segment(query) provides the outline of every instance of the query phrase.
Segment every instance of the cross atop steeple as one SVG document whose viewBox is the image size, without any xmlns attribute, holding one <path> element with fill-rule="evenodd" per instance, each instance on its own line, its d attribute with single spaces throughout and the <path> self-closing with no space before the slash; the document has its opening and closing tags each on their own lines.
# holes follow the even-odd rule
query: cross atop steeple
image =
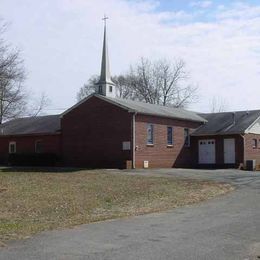
<svg viewBox="0 0 260 260">
<path fill-rule="evenodd" d="M 109 19 L 104 13 L 104 17 L 102 19 L 104 22 L 105 27 L 106 25 L 106 20 Z"/>
<path fill-rule="evenodd" d="M 108 49 L 107 45 L 106 28 L 106 22 L 108 18 L 105 14 L 104 17 L 102 19 L 104 22 L 104 29 L 103 48 L 102 56 L 101 69 L 100 78 L 98 82 L 96 83 L 97 87 L 97 93 L 103 95 L 112 97 L 116 97 L 116 94 L 115 85 L 111 78 L 110 71 L 109 62 Z"/>
</svg>

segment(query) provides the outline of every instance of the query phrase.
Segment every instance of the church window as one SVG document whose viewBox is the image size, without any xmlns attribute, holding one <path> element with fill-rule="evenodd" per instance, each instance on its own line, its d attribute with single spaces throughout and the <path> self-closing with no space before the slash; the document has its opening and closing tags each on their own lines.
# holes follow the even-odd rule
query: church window
<svg viewBox="0 0 260 260">
<path fill-rule="evenodd" d="M 11 154 L 16 153 L 16 142 L 9 142 L 9 153 Z"/>
<path fill-rule="evenodd" d="M 169 126 L 167 128 L 167 145 L 173 145 L 173 127 Z"/>
<path fill-rule="evenodd" d="M 109 92 L 112 92 L 113 91 L 113 87 L 111 86 L 109 86 Z"/>
<path fill-rule="evenodd" d="M 148 124 L 147 127 L 147 144 L 153 144 L 153 140 L 154 142 L 153 137 L 154 128 L 153 124 Z"/>
<path fill-rule="evenodd" d="M 186 128 L 184 130 L 184 145 L 185 147 L 189 147 L 190 145 L 190 137 L 189 130 L 190 129 Z"/>
</svg>

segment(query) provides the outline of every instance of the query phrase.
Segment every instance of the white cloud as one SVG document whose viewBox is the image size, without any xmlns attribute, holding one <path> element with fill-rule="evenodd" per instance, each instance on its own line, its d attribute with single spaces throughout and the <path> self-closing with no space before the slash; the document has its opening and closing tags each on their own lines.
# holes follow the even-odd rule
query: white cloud
<svg viewBox="0 0 260 260">
<path fill-rule="evenodd" d="M 75 102 L 76 93 L 83 83 L 93 74 L 99 73 L 103 30 L 101 18 L 105 12 L 110 17 L 108 25 L 109 48 L 112 72 L 116 74 L 121 73 L 128 69 L 129 64 L 135 62 L 139 57 L 144 56 L 155 58 L 165 57 L 169 59 L 183 58 L 186 62 L 191 73 L 192 81 L 199 84 L 200 102 L 190 107 L 199 111 L 207 111 L 211 97 L 215 95 L 228 101 L 229 109 L 252 109 L 259 108 L 260 56 L 260 18 L 258 14 L 259 6 L 246 6 L 247 15 L 241 15 L 242 7 L 238 5 L 234 6 L 216 9 L 215 13 L 211 13 L 211 20 L 207 22 L 194 22 L 194 15 L 183 11 L 171 12 L 157 12 L 158 2 L 154 1 L 145 1 L 131 2 L 120 0 L 97 0 L 93 1 L 81 0 L 49 0 L 38 2 L 31 0 L 26 0 L 15 9 L 13 1 L 1 0 L 0 9 L 8 20 L 13 22 L 7 35 L 10 41 L 16 43 L 23 49 L 23 53 L 29 73 L 27 84 L 29 88 L 47 92 L 55 107 L 68 107 Z"/>
</svg>

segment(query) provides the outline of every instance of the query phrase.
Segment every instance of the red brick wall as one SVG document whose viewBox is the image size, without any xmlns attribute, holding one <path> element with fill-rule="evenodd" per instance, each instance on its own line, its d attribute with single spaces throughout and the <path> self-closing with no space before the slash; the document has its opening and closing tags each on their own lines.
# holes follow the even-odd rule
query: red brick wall
<svg viewBox="0 0 260 260">
<path fill-rule="evenodd" d="M 136 168 L 143 168 L 143 161 L 149 161 L 149 167 L 156 168 L 186 167 L 192 166 L 193 160 L 190 147 L 184 147 L 184 128 L 189 128 L 191 132 L 201 124 L 192 122 L 177 120 L 166 118 L 161 118 L 152 116 L 142 115 L 136 115 L 136 145 L 138 148 L 135 153 L 136 153 Z M 149 123 L 154 124 L 154 146 L 147 146 L 147 124 Z M 167 126 L 173 126 L 173 147 L 167 147 Z"/>
<path fill-rule="evenodd" d="M 258 169 L 260 169 L 260 135 L 256 134 L 245 134 L 245 162 L 246 160 L 255 159 L 256 161 L 257 170 Z M 258 146 L 255 149 L 253 146 L 253 139 L 257 139 Z"/>
<path fill-rule="evenodd" d="M 93 96 L 69 112 L 70 113 L 65 114 L 61 121 L 62 131 L 62 141 L 63 161 L 65 165 L 72 166 L 107 168 L 120 168 L 125 166 L 126 161 L 132 159 L 132 151 L 122 151 L 122 141 L 131 141 L 132 115 L 128 111 L 124 110 L 119 107 Z"/>
<path fill-rule="evenodd" d="M 15 141 L 16 143 L 16 152 L 19 153 L 34 153 L 35 151 L 35 141 L 40 140 L 43 142 L 44 150 L 45 153 L 52 153 L 56 154 L 60 157 L 61 149 L 61 139 L 60 135 L 31 135 L 25 136 L 21 135 L 19 136 L 4 136 L 0 137 L 0 162 L 2 163 L 6 163 L 7 161 L 8 156 L 9 152 L 9 142 Z"/>
<path fill-rule="evenodd" d="M 235 150 L 236 166 L 238 166 L 243 163 L 244 158 L 243 145 L 243 138 L 239 135 L 228 135 L 224 136 L 208 136 L 192 137 L 193 156 L 196 163 L 197 165 L 198 161 L 198 157 L 199 149 L 198 142 L 199 140 L 210 139 L 215 139 L 216 157 L 216 167 L 225 167 L 224 162 L 224 139 L 227 138 L 234 138 L 235 140 Z"/>
</svg>

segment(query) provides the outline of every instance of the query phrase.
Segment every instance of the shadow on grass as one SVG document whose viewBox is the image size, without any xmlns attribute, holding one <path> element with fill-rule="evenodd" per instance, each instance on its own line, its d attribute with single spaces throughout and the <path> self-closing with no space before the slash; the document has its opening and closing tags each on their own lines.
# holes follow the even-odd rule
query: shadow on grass
<svg viewBox="0 0 260 260">
<path fill-rule="evenodd" d="M 31 166 L 25 167 L 11 167 L 4 166 L 0 167 L 0 172 L 56 172 L 58 173 L 75 172 L 83 170 L 94 170 L 92 169 L 87 168 L 83 168 L 59 167 L 29 167 Z"/>
</svg>

